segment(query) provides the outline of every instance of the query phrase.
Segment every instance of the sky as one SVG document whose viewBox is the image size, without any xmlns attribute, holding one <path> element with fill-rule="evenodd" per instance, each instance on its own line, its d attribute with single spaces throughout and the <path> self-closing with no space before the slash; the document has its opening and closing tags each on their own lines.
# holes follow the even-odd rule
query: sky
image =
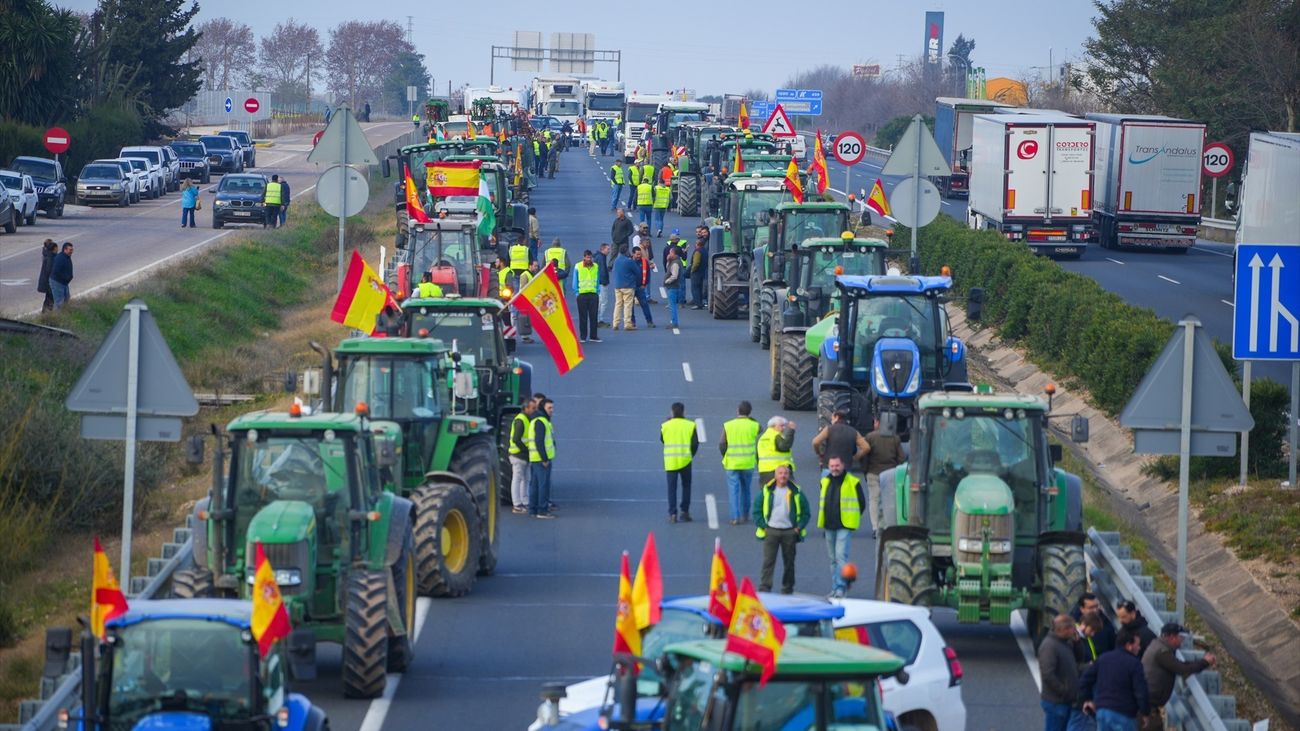
<svg viewBox="0 0 1300 731">
<path fill-rule="evenodd" d="M 442 94 L 450 80 L 454 87 L 488 84 L 492 45 L 511 46 L 515 30 L 542 32 L 546 44 L 552 32 L 593 33 L 598 50 L 622 50 L 622 79 L 629 89 L 652 93 L 678 88 L 695 89 L 699 95 L 777 88 L 798 72 L 829 63 L 847 69 L 854 63 L 879 63 L 886 69 L 896 67 L 900 54 L 913 59 L 924 50 L 925 11 L 944 11 L 943 48 L 945 53 L 959 32 L 976 41 L 972 65 L 985 67 L 987 77 L 1041 75 L 1049 65 L 1082 58 L 1082 43 L 1092 34 L 1093 0 L 941 0 L 885 2 L 826 3 L 829 9 L 810 15 L 788 0 L 680 0 L 546 3 L 538 0 L 498 0 L 482 3 L 382 0 L 383 16 L 365 15 L 359 19 L 391 18 L 405 28 L 411 15 L 414 43 Z M 263 0 L 203 0 L 197 22 L 223 16 L 249 24 L 258 38 L 270 33 L 275 24 L 289 18 L 315 26 L 327 44 L 329 28 L 360 16 L 356 0 L 321 0 L 268 3 Z M 496 82 L 504 86 L 526 86 L 534 73 L 512 72 L 509 60 L 496 60 Z M 52 0 L 57 5 L 81 11 L 93 10 L 96 0 Z M 597 63 L 594 75 L 615 80 L 615 64 Z"/>
</svg>

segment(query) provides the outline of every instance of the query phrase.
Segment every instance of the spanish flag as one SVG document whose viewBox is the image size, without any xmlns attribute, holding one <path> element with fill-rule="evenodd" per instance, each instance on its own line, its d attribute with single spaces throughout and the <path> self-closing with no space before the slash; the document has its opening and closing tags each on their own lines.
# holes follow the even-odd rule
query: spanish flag
<svg viewBox="0 0 1300 731">
<path fill-rule="evenodd" d="M 390 290 L 377 274 L 363 259 L 358 251 L 354 250 L 347 272 L 330 316 L 331 320 L 366 333 L 373 333 L 376 328 L 376 318 L 386 305 L 399 308 Z"/>
<path fill-rule="evenodd" d="M 743 99 L 740 104 L 739 113 L 738 127 L 743 130 L 749 128 L 750 124 L 748 109 Z"/>
<path fill-rule="evenodd" d="M 432 221 L 424 209 L 419 199 L 419 195 L 415 185 L 408 166 L 405 169 L 405 194 L 408 218 L 417 222 L 426 223 Z"/>
<path fill-rule="evenodd" d="M 91 628 L 97 638 L 105 639 L 105 622 L 126 613 L 128 607 L 127 601 L 114 578 L 111 566 L 98 537 L 95 537 L 94 542 L 92 586 Z"/>
<path fill-rule="evenodd" d="M 721 547 L 721 538 L 715 538 L 715 550 L 713 555 L 710 578 L 708 611 L 724 625 L 730 626 L 736 601 L 738 590 L 734 574 Z"/>
<path fill-rule="evenodd" d="M 545 345 L 561 376 L 583 361 L 584 356 L 565 297 L 555 270 L 555 263 L 551 262 L 525 285 L 511 302 L 521 314 L 529 317 L 532 326 Z"/>
<path fill-rule="evenodd" d="M 628 653 L 638 657 L 641 653 L 641 635 L 637 627 L 632 605 L 633 601 L 629 567 L 628 555 L 625 550 L 622 554 L 615 632 L 613 647 L 613 653 Z"/>
<path fill-rule="evenodd" d="M 759 683 L 763 686 L 775 671 L 779 656 L 786 634 L 783 624 L 770 614 L 758 598 L 750 580 L 746 576 L 741 586 L 726 639 L 725 652 L 733 652 L 763 667 Z"/>
<path fill-rule="evenodd" d="M 427 184 L 430 194 L 435 197 L 464 196 L 478 196 L 480 160 L 462 162 L 442 161 L 426 163 L 427 169 Z"/>
<path fill-rule="evenodd" d="M 637 629 L 644 629 L 658 623 L 661 617 L 661 605 L 663 593 L 662 575 L 653 532 L 650 532 L 647 536 L 633 585 L 632 600 Z"/>
<path fill-rule="evenodd" d="M 880 178 L 877 178 L 867 199 L 864 204 L 872 210 L 883 216 L 892 217 L 892 210 L 884 193 L 882 184 Z"/>
<path fill-rule="evenodd" d="M 792 158 L 788 166 L 784 180 L 784 185 L 791 194 L 795 203 L 803 204 L 804 200 L 804 193 L 802 185 L 799 179 L 799 169 L 797 164 L 793 158 Z"/>
<path fill-rule="evenodd" d="M 828 187 L 829 182 L 826 156 L 825 156 L 820 129 L 818 129 L 815 139 L 813 161 L 810 167 L 810 171 L 817 173 L 817 189 L 819 194 L 823 194 Z"/>
<path fill-rule="evenodd" d="M 291 630 L 290 621 L 275 579 L 275 572 L 266 557 L 262 544 L 258 542 L 255 551 L 255 572 L 251 594 L 252 608 L 250 627 L 253 636 L 257 641 L 261 656 L 267 656 L 276 640 L 287 636 Z"/>
<path fill-rule="evenodd" d="M 739 173 L 744 171 L 744 164 L 741 152 L 741 146 L 738 139 L 735 145 L 735 156 L 732 168 L 732 173 Z"/>
</svg>

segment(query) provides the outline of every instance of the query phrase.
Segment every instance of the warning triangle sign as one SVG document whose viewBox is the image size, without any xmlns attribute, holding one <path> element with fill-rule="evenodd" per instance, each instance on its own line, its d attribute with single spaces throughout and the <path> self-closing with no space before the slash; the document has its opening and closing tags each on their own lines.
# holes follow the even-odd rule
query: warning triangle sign
<svg viewBox="0 0 1300 731">
<path fill-rule="evenodd" d="M 770 134 L 778 138 L 792 138 L 797 136 L 794 127 L 784 109 L 782 105 L 777 104 L 765 123 L 762 129 L 763 133 Z"/>
</svg>

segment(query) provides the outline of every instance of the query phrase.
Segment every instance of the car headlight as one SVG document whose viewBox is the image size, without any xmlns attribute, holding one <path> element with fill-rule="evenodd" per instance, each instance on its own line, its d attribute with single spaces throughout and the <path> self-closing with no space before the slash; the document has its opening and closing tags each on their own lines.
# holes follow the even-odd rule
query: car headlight
<svg viewBox="0 0 1300 731">
<path fill-rule="evenodd" d="M 226 205 L 228 201 L 221 200 L 218 200 L 214 201 L 214 206 L 217 207 L 222 207 Z"/>
<path fill-rule="evenodd" d="M 120 183 L 114 183 L 111 187 L 111 189 L 115 191 L 119 191 L 123 189 L 123 185 Z"/>
<path fill-rule="evenodd" d="M 302 583 L 301 570 L 294 568 L 281 568 L 274 570 L 276 583 L 280 586 L 296 586 Z M 250 585 L 255 584 L 255 572 L 250 572 L 247 576 L 246 582 Z"/>
<path fill-rule="evenodd" d="M 981 539 L 967 538 L 963 538 L 958 540 L 958 550 L 963 552 L 976 553 L 982 552 L 983 545 Z M 990 540 L 988 543 L 990 554 L 1006 554 L 1011 552 L 1013 543 L 1009 540 Z"/>
</svg>

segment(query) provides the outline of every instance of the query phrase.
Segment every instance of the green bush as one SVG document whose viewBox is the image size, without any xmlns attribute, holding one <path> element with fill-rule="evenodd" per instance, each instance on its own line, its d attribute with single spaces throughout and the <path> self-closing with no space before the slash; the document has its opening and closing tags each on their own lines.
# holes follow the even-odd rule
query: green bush
<svg viewBox="0 0 1300 731">
<path fill-rule="evenodd" d="M 43 145 L 43 130 L 34 126 L 7 120 L 0 120 L 0 166 L 6 166 L 18 155 L 46 155 Z"/>
<path fill-rule="evenodd" d="M 110 100 L 97 105 L 76 121 L 59 125 L 67 129 L 71 140 L 71 146 L 67 154 L 61 157 L 66 173 L 70 179 L 76 176 L 85 163 L 95 159 L 116 156 L 122 147 L 145 143 L 143 119 L 133 105 L 127 102 Z M 22 155 L 50 157 L 43 144 L 45 128 L 6 120 L 0 120 L 0 166 L 6 166 L 16 156 Z"/>
</svg>

